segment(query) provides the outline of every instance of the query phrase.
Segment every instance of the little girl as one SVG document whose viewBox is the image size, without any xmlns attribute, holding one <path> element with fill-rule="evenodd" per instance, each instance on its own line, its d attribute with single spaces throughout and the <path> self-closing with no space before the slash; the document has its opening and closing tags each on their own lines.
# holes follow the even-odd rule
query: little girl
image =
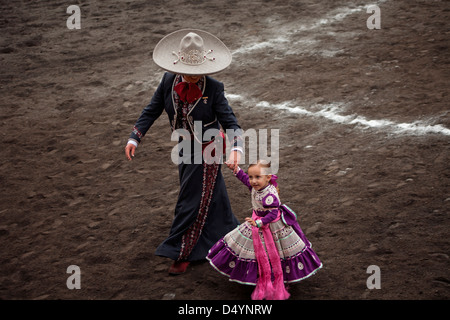
<svg viewBox="0 0 450 320">
<path fill-rule="evenodd" d="M 296 214 L 288 207 L 280 202 L 276 180 L 278 176 L 267 174 L 271 164 L 260 160 L 255 164 L 250 165 L 248 169 L 248 175 L 240 168 L 234 173 L 238 179 L 248 187 L 251 192 L 251 196 L 253 211 L 252 217 L 247 217 L 245 222 L 227 234 L 210 249 L 207 258 L 212 266 L 221 273 L 229 277 L 231 281 L 249 285 L 257 285 L 251 296 L 252 300 L 284 300 L 289 298 L 289 294 L 286 289 L 284 283 L 292 283 L 300 281 L 310 276 L 323 266 L 298 224 Z M 227 165 L 232 169 L 232 165 Z"/>
</svg>

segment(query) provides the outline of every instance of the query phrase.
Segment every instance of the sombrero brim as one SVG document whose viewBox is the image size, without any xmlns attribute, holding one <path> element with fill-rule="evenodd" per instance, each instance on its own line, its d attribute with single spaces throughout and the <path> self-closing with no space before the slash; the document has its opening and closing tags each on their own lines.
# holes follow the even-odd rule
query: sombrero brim
<svg viewBox="0 0 450 320">
<path fill-rule="evenodd" d="M 153 52 L 153 60 L 158 66 L 167 71 L 178 74 L 193 75 L 205 75 L 217 73 L 225 69 L 230 65 L 232 58 L 231 52 L 229 50 L 221 40 L 209 33 L 201 30 L 193 29 L 182 29 L 169 34 L 159 41 Z M 205 51 L 212 50 L 214 51 L 209 55 L 215 59 L 213 61 L 206 59 L 201 65 L 190 65 L 180 62 L 174 63 L 177 58 L 172 52 L 178 53 L 180 44 L 183 37 L 187 35 L 189 32 L 193 32 L 202 37 Z"/>
</svg>

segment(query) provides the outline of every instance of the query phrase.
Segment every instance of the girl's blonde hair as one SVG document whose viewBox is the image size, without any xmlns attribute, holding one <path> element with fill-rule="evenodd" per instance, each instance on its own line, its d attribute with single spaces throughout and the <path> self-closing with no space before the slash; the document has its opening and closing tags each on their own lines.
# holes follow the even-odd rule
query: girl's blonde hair
<svg viewBox="0 0 450 320">
<path fill-rule="evenodd" d="M 254 166 L 259 166 L 265 168 L 270 168 L 271 166 L 270 162 L 266 160 L 258 160 L 255 162 L 250 164 L 248 168 L 250 168 Z"/>
<path fill-rule="evenodd" d="M 267 169 L 265 170 L 261 170 L 263 171 L 262 174 L 265 175 L 269 175 L 271 171 L 270 168 L 271 168 L 271 164 L 270 161 L 269 161 L 261 159 L 259 161 L 258 159 L 255 163 L 251 163 L 248 168 L 250 168 L 254 166 L 259 166 L 264 169 Z M 279 186 L 277 184 L 276 188 L 279 195 L 280 193 Z M 272 183 L 271 181 L 270 183 Z"/>
</svg>

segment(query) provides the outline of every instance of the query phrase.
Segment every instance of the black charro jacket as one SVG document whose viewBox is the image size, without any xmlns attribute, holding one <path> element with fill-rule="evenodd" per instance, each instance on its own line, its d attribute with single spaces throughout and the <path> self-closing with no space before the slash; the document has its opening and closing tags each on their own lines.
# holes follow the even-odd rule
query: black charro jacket
<svg viewBox="0 0 450 320">
<path fill-rule="evenodd" d="M 194 103 L 188 114 L 188 123 L 190 127 L 190 133 L 194 132 L 194 124 L 201 120 L 202 132 L 201 138 L 208 129 L 214 129 L 219 130 L 221 125 L 224 131 L 232 129 L 235 133 L 235 137 L 229 137 L 232 141 L 233 147 L 241 147 L 241 130 L 236 117 L 228 103 L 224 93 L 224 84 L 214 79 L 209 76 L 205 76 L 205 83 L 202 97 Z M 133 129 L 130 138 L 140 142 L 154 122 L 164 111 L 167 113 L 172 130 L 178 129 L 174 127 L 177 111 L 173 96 L 173 89 L 176 75 L 166 71 L 149 104 L 144 108 Z M 205 142 L 210 140 L 201 139 Z"/>
</svg>

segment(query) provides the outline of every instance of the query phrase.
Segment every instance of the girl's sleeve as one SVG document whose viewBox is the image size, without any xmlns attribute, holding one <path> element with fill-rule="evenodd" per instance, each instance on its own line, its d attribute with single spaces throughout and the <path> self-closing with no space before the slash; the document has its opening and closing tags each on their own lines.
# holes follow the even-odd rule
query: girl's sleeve
<svg viewBox="0 0 450 320">
<path fill-rule="evenodd" d="M 251 190 L 252 188 L 250 184 L 248 175 L 247 175 L 240 167 L 238 171 L 235 175 L 242 183 L 248 187 L 251 192 Z"/>
<path fill-rule="evenodd" d="M 260 219 L 263 224 L 264 225 L 265 225 L 271 222 L 277 218 L 278 216 L 280 203 L 278 195 L 270 193 L 269 192 L 262 200 L 263 207 L 269 210 L 270 210 L 270 212 Z"/>
</svg>

